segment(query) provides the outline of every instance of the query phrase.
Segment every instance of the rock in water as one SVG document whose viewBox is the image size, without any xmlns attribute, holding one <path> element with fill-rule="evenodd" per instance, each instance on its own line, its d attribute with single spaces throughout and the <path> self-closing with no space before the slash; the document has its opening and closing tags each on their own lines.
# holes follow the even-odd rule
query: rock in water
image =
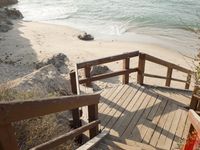
<svg viewBox="0 0 200 150">
<path fill-rule="evenodd" d="M 44 60 L 40 62 L 36 63 L 36 69 L 38 69 L 47 65 L 51 64 L 55 66 L 59 72 L 64 73 L 68 73 L 69 69 L 68 71 L 68 67 L 66 63 L 66 62 L 70 62 L 69 61 L 68 57 L 64 54 L 63 53 L 59 53 L 59 54 L 54 55 L 50 58 Z"/>
<path fill-rule="evenodd" d="M 97 65 L 99 66 L 94 66 L 91 71 L 90 73 L 92 76 L 101 74 L 106 73 L 110 70 L 107 66 L 103 66 Z"/>
<path fill-rule="evenodd" d="M 86 32 L 82 35 L 78 35 L 78 37 L 80 40 L 89 41 L 94 40 L 94 37 L 91 35 L 86 33 Z"/>
<path fill-rule="evenodd" d="M 43 91 L 44 94 L 53 93 L 59 93 L 62 95 L 71 95 L 71 88 L 70 81 L 62 76 L 60 74 L 57 70 L 53 65 L 48 65 L 32 73 L 20 78 L 7 82 L 7 83 L 11 90 L 12 89 L 18 91 L 26 91 L 39 90 Z M 5 87 L 5 84 L 4 85 Z"/>
</svg>

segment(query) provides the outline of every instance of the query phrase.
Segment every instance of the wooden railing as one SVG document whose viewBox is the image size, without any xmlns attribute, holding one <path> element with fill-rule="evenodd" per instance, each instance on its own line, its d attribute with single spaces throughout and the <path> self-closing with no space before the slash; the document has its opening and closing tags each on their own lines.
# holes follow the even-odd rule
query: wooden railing
<svg viewBox="0 0 200 150">
<path fill-rule="evenodd" d="M 192 71 L 177 65 L 163 60 L 150 55 L 144 53 L 140 53 L 139 56 L 139 65 L 138 78 L 138 82 L 139 84 L 143 84 L 144 80 L 144 77 L 150 77 L 155 78 L 164 79 L 166 80 L 165 85 L 166 86 L 170 87 L 172 79 L 174 81 L 182 82 L 185 83 L 185 89 L 189 89 L 191 81 L 191 79 Z M 163 65 L 161 66 L 167 67 L 167 75 L 165 76 L 161 76 L 153 74 L 149 74 L 145 73 L 145 65 L 146 61 L 148 61 L 152 62 L 156 64 Z M 186 74 L 187 74 L 187 79 L 185 80 L 183 80 L 175 78 L 172 77 L 173 71 L 173 70 L 177 70 Z"/>
<path fill-rule="evenodd" d="M 12 123 L 18 121 L 35 117 L 37 117 L 49 114 L 63 111 L 68 110 L 73 110 L 71 109 L 77 110 L 78 107 L 88 106 L 89 123 L 74 130 L 68 133 L 42 144 L 31 149 L 34 150 L 47 150 L 51 148 L 55 147 L 65 142 L 78 136 L 84 132 L 88 130 L 90 131 L 90 138 L 91 138 L 97 135 L 99 131 L 98 126 L 100 122 L 98 119 L 98 106 L 100 95 L 98 94 L 92 94 L 88 95 L 78 96 L 63 97 L 46 99 L 38 100 L 23 101 L 11 102 L 6 102 L 0 103 L 0 150 L 19 150 L 18 144 L 17 144 L 15 135 L 15 131 L 13 130 Z"/>
<path fill-rule="evenodd" d="M 72 71 L 70 75 L 71 77 L 71 81 L 73 90 L 75 94 L 80 94 L 80 88 L 79 84 L 84 84 L 89 87 L 90 85 L 91 87 L 91 82 L 99 80 L 116 76 L 122 75 L 123 77 L 122 79 L 124 84 L 128 84 L 129 82 L 129 74 L 134 72 L 138 72 L 137 77 L 137 83 L 142 85 L 146 83 L 144 83 L 144 78 L 147 77 L 163 79 L 167 80 L 166 81 L 165 86 L 166 86 L 170 87 L 171 83 L 171 81 L 176 81 L 185 83 L 185 89 L 189 89 L 191 80 L 191 77 L 192 71 L 177 65 L 160 59 L 150 55 L 143 53 L 138 52 L 140 51 L 135 51 L 133 52 L 127 53 L 119 55 L 103 58 L 89 61 L 76 64 L 75 69 L 75 71 Z M 123 60 L 123 66 L 122 70 L 114 72 L 91 76 L 90 71 L 93 66 L 116 61 L 120 61 L 118 60 Z M 149 74 L 145 73 L 145 65 L 146 61 L 148 61 L 164 66 L 162 67 L 167 67 L 167 74 L 166 76 L 162 76 L 153 74 Z M 186 74 L 187 74 L 187 79 L 185 80 L 177 79 L 172 77 L 173 71 L 173 70 L 177 70 Z M 139 56 L 139 59 L 138 66 L 134 68 L 130 68 L 130 58 L 136 57 Z M 85 78 L 81 79 L 79 79 L 79 75 L 78 73 L 79 69 L 84 69 L 85 74 Z"/>
<path fill-rule="evenodd" d="M 200 137 L 200 118 L 199 116 L 194 110 L 190 109 L 188 115 L 188 117 L 191 123 L 190 129 L 186 142 L 183 147 L 182 150 L 195 150 L 199 149 Z"/>
</svg>

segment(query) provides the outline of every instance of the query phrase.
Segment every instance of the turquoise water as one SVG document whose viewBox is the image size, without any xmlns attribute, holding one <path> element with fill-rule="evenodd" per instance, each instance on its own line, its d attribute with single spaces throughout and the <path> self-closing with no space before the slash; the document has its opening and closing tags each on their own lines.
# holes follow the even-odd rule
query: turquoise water
<svg viewBox="0 0 200 150">
<path fill-rule="evenodd" d="M 200 0 L 19 0 L 19 3 L 15 7 L 21 10 L 25 17 L 24 20 L 31 21 L 42 21 L 61 24 L 65 24 L 76 28 L 94 33 L 97 33 L 107 35 L 123 35 L 129 32 L 134 32 L 140 34 L 153 35 L 159 37 L 165 37 L 165 39 L 173 38 L 176 39 L 183 40 L 181 37 L 186 35 L 187 39 L 183 39 L 186 41 L 192 37 L 193 33 L 188 34 L 187 29 L 190 28 L 195 29 L 200 27 Z"/>
<path fill-rule="evenodd" d="M 46 21 L 50 21 L 61 20 L 64 22 L 71 24 L 77 24 L 77 26 L 87 26 L 91 27 L 95 26 L 104 29 L 109 32 L 117 33 L 117 34 L 125 32 L 130 28 L 139 27 L 145 27 L 168 28 L 186 28 L 189 26 L 193 28 L 200 27 L 200 0 L 19 0 L 19 4 L 17 6 L 23 13 L 25 17 L 25 20 Z"/>
</svg>

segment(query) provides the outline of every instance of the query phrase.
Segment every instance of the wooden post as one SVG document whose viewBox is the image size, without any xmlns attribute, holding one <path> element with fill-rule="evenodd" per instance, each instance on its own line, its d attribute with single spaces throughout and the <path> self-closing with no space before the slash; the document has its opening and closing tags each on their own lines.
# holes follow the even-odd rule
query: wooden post
<svg viewBox="0 0 200 150">
<path fill-rule="evenodd" d="M 0 125 L 0 150 L 19 150 L 16 139 L 14 130 L 11 124 L 6 124 L 4 125 Z"/>
<path fill-rule="evenodd" d="M 188 74 L 187 79 L 186 86 L 185 84 L 185 89 L 189 89 L 191 80 L 191 74 Z"/>
<path fill-rule="evenodd" d="M 83 69 L 85 69 L 85 76 L 86 78 L 90 78 L 90 74 L 91 68 L 90 66 L 87 66 Z M 89 87 L 91 87 L 91 82 L 89 80 L 87 83 L 86 81 L 86 86 Z"/>
<path fill-rule="evenodd" d="M 78 108 L 71 110 L 73 119 L 73 128 L 77 128 L 81 126 L 80 113 L 79 108 Z M 76 81 L 77 83 L 76 79 L 76 75 L 75 71 L 71 71 L 70 73 L 70 77 L 71 85 L 72 92 L 75 96 L 77 93 L 77 86 Z"/>
<path fill-rule="evenodd" d="M 98 119 L 98 104 L 94 104 L 96 105 L 92 105 L 88 106 L 88 116 L 89 122 L 91 122 Z M 90 139 L 96 136 L 97 134 L 98 136 L 99 131 L 99 127 L 97 126 L 95 127 L 91 129 L 90 129 L 89 133 L 90 131 Z"/>
<path fill-rule="evenodd" d="M 196 111 L 197 109 L 198 101 L 197 96 L 196 98 L 193 94 L 190 105 L 190 109 L 192 109 Z"/>
<path fill-rule="evenodd" d="M 75 71 L 72 70 L 70 73 L 70 77 L 71 89 L 73 94 L 77 94 L 77 90 L 76 81 L 76 75 Z"/>
<path fill-rule="evenodd" d="M 137 83 L 142 85 L 144 81 L 144 77 L 145 65 L 145 59 L 146 55 L 142 53 L 140 53 L 139 56 L 138 72 L 137 79 Z"/>
<path fill-rule="evenodd" d="M 168 68 L 167 73 L 167 77 L 165 86 L 166 86 L 170 87 L 172 74 L 173 69 L 169 67 Z"/>
<path fill-rule="evenodd" d="M 130 69 L 130 58 L 127 58 L 123 60 L 123 69 L 126 70 Z M 125 73 L 127 74 L 123 75 L 123 79 L 122 80 L 123 84 L 128 84 L 129 82 L 129 73 Z"/>
</svg>

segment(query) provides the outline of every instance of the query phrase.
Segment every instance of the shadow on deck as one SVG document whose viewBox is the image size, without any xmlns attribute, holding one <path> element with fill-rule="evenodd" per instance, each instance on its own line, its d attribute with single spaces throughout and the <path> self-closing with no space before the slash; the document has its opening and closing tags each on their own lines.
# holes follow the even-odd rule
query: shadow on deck
<svg viewBox="0 0 200 150">
<path fill-rule="evenodd" d="M 99 106 L 99 118 L 101 121 L 101 130 L 109 130 L 112 137 L 120 138 L 124 142 L 128 144 L 129 140 L 143 143 L 148 144 L 156 148 L 163 149 L 173 149 L 178 148 L 178 144 L 180 143 L 181 139 L 186 139 L 189 131 L 190 124 L 188 120 L 188 110 L 187 108 L 189 105 L 191 97 L 191 93 L 189 92 L 177 90 L 167 89 L 151 88 L 139 85 L 131 84 L 127 85 L 122 85 L 112 88 L 103 90 L 100 101 Z"/>
</svg>

